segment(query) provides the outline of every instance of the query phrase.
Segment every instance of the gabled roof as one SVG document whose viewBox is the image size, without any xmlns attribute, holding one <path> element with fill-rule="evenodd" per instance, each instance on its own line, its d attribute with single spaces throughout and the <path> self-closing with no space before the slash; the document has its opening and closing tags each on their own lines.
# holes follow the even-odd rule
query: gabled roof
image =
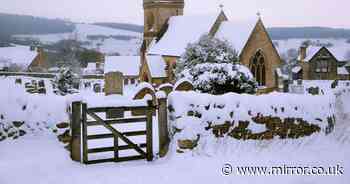
<svg viewBox="0 0 350 184">
<path fill-rule="evenodd" d="M 160 40 L 152 45 L 148 53 L 153 55 L 174 56 L 178 57 L 182 55 L 185 51 L 185 50 L 189 43 L 193 43 L 199 40 L 200 37 L 205 34 L 208 34 L 217 19 L 218 15 L 199 15 L 195 16 L 174 16 L 169 19 L 168 24 L 168 29 Z"/>
<path fill-rule="evenodd" d="M 29 46 L 25 46 L 15 45 L 17 46 L 7 47 L 0 47 L 0 63 L 6 63 L 6 65 L 11 64 L 16 64 L 25 67 L 29 67 L 30 63 L 31 64 L 38 54 L 36 50 L 31 51 Z"/>
<path fill-rule="evenodd" d="M 303 60 L 307 61 L 311 60 L 321 49 L 322 47 L 313 46 L 309 46 L 308 48 L 307 46 L 306 54 L 306 58 Z M 300 58 L 300 54 L 299 57 L 297 58 Z"/>
<path fill-rule="evenodd" d="M 165 77 L 167 76 L 166 71 L 166 63 L 161 56 L 147 56 L 146 59 L 150 72 L 151 76 L 154 78 L 160 78 Z"/>
<path fill-rule="evenodd" d="M 139 74 L 141 64 L 140 60 L 140 56 L 108 56 L 105 58 L 104 71 L 105 73 L 114 72 L 118 71 L 123 73 L 123 75 L 128 76 L 138 76 Z"/>
<path fill-rule="evenodd" d="M 252 20 L 242 21 L 234 21 L 234 20 L 222 22 L 222 23 L 218 31 L 215 36 L 216 37 L 223 40 L 227 40 L 235 50 L 239 53 L 244 49 L 244 47 L 253 31 L 258 21 L 257 19 L 250 19 Z"/>
<path fill-rule="evenodd" d="M 338 48 L 328 47 L 311 46 L 310 45 L 307 49 L 306 56 L 307 57 L 303 60 L 307 62 L 314 58 L 316 54 L 317 54 L 322 50 L 320 49 L 325 49 L 329 51 L 332 56 L 338 61 L 344 61 L 345 57 L 341 57 L 339 50 L 336 49 Z M 300 57 L 301 56 L 297 57 L 300 58 Z"/>
<path fill-rule="evenodd" d="M 346 39 L 290 39 L 286 40 L 274 40 L 275 45 L 280 55 L 287 54 L 288 50 L 293 49 L 299 51 L 300 47 L 301 47 L 302 43 L 308 40 L 314 43 L 316 44 L 314 45 L 321 44 L 330 44 L 333 46 L 328 46 L 326 47 L 333 55 L 337 60 L 342 62 L 346 61 L 350 61 L 350 44 L 346 42 Z M 312 58 L 322 47 L 323 46 L 314 46 L 312 45 L 307 48 L 307 56 L 306 60 L 308 60 Z M 300 56 L 299 55 L 298 60 L 300 60 Z"/>
</svg>

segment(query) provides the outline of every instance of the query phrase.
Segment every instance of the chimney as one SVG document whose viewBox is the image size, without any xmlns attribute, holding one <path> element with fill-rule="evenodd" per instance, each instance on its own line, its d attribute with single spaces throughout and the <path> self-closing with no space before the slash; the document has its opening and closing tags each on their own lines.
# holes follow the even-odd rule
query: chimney
<svg viewBox="0 0 350 184">
<path fill-rule="evenodd" d="M 300 57 L 300 61 L 304 61 L 306 57 L 307 47 L 308 46 L 304 46 L 304 45 L 300 47 L 300 54 L 299 52 Z"/>
</svg>

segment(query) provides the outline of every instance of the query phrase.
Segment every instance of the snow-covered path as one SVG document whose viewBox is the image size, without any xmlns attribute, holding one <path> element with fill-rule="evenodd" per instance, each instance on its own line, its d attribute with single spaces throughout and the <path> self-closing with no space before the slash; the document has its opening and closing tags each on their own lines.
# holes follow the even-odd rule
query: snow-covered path
<svg viewBox="0 0 350 184">
<path fill-rule="evenodd" d="M 83 184 L 87 184 L 160 183 L 179 183 L 183 184 L 192 183 L 266 183 L 301 184 L 322 183 L 348 184 L 350 180 L 350 153 L 349 144 L 337 144 L 332 137 L 325 137 L 318 136 L 300 141 L 275 141 L 271 143 L 261 143 L 259 144 L 251 142 L 245 143 L 234 141 L 225 149 L 221 149 L 225 146 L 221 143 L 217 143 L 218 148 L 211 152 L 203 152 L 199 150 L 192 153 L 178 154 L 173 150 L 166 159 L 159 159 L 153 162 L 139 161 L 118 164 L 112 163 L 86 166 L 70 160 L 69 154 L 57 140 L 53 135 L 43 135 L 41 136 L 27 136 L 26 138 L 15 141 L 6 141 L 0 143 L 0 184 L 71 184 L 76 183 Z M 339 163 L 344 169 L 345 173 L 341 176 L 241 176 L 234 175 L 228 176 L 222 175 L 221 169 L 224 163 L 230 163 L 234 166 L 279 166 L 282 164 L 286 164 L 290 166 L 333 166 Z"/>
</svg>

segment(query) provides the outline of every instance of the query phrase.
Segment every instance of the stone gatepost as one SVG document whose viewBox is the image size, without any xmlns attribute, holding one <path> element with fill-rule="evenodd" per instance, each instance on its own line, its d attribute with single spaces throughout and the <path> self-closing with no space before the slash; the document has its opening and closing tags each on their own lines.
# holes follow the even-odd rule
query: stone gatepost
<svg viewBox="0 0 350 184">
<path fill-rule="evenodd" d="M 105 94 L 106 96 L 113 95 L 123 95 L 123 84 L 124 80 L 123 73 L 119 72 L 110 72 L 106 74 L 105 75 Z M 124 111 L 115 110 L 111 110 L 106 113 L 106 117 L 110 119 L 111 118 L 123 118 L 124 116 Z"/>
</svg>

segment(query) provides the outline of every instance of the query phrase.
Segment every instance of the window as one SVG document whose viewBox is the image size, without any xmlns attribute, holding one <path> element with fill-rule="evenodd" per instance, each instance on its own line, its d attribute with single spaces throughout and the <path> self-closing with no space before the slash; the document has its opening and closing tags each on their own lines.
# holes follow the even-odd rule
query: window
<svg viewBox="0 0 350 184">
<path fill-rule="evenodd" d="M 258 83 L 259 86 L 265 86 L 266 84 L 266 71 L 265 60 L 263 55 L 261 51 L 258 51 L 255 55 L 251 61 L 250 66 L 251 71 L 255 78 Z"/>
<path fill-rule="evenodd" d="M 327 60 L 320 60 L 316 61 L 316 66 L 315 71 L 318 73 L 325 73 L 330 72 L 330 68 L 329 64 Z"/>
</svg>

